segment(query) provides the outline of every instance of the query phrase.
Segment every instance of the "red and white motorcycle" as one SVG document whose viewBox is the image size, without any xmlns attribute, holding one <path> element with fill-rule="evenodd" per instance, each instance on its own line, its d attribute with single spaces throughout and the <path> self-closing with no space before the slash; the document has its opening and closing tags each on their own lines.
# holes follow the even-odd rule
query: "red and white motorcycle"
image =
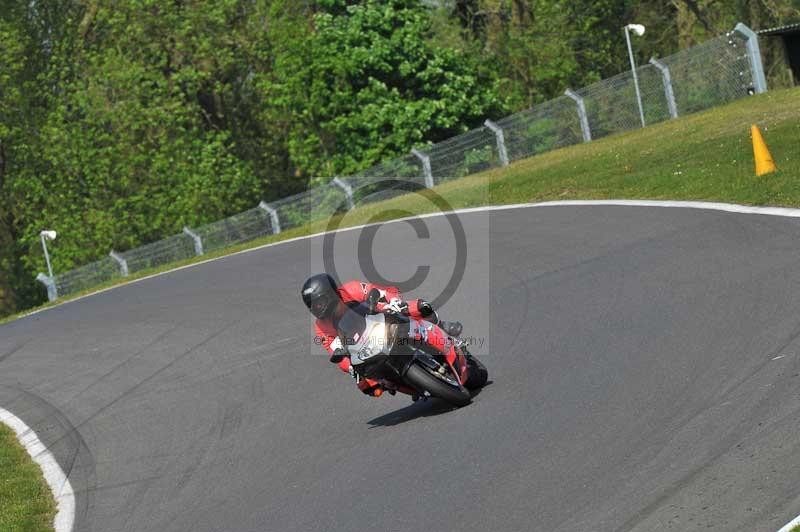
<svg viewBox="0 0 800 532">
<path fill-rule="evenodd" d="M 380 294 L 375 290 L 368 295 L 367 302 L 349 306 L 336 325 L 339 337 L 349 355 L 351 365 L 357 379 L 368 379 L 378 393 L 385 391 L 392 394 L 399 392 L 408 394 L 415 398 L 422 397 L 436 397 L 458 407 L 468 404 L 471 400 L 470 391 L 484 386 L 488 378 L 487 368 L 459 342 L 450 338 L 435 324 L 389 311 L 377 312 L 376 307 Z M 433 344 L 444 340 L 444 345 Z"/>
</svg>

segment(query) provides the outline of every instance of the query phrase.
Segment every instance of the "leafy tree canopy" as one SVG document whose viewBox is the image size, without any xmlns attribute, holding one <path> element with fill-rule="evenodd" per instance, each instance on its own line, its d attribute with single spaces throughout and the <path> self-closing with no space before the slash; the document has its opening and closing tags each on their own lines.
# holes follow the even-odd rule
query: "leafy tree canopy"
<svg viewBox="0 0 800 532">
<path fill-rule="evenodd" d="M 291 65 L 295 68 L 278 68 L 266 88 L 294 120 L 288 131 L 288 146 L 291 159 L 305 175 L 322 178 L 354 172 L 388 157 L 407 152 L 411 147 L 429 141 L 437 141 L 464 131 L 485 119 L 505 110 L 493 79 L 483 74 L 475 59 L 448 48 L 434 46 L 428 39 L 431 33 L 430 11 L 419 2 L 409 0 L 369 1 L 353 5 L 335 1 L 322 2 L 313 18 L 314 31 L 309 39 L 279 54 L 276 60 L 280 67 Z"/>
</svg>

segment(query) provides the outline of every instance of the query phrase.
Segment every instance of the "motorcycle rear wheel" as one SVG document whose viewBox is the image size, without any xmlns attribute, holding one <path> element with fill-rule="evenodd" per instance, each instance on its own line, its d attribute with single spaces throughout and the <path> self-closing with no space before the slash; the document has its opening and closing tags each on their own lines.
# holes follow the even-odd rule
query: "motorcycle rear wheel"
<svg viewBox="0 0 800 532">
<path fill-rule="evenodd" d="M 470 403 L 471 399 L 470 393 L 462 386 L 454 386 L 445 382 L 415 362 L 409 368 L 405 376 L 406 380 L 413 386 L 419 390 L 429 392 L 431 396 L 439 398 L 454 406 L 461 407 Z"/>
</svg>

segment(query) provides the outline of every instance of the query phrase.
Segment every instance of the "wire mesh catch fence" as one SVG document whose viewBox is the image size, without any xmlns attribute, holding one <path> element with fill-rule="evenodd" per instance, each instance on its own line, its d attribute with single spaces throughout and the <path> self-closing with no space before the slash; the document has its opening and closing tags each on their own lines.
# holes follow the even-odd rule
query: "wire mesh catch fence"
<svg viewBox="0 0 800 532">
<path fill-rule="evenodd" d="M 196 255 L 194 243 L 191 237 L 185 234 L 177 234 L 158 241 L 141 246 L 119 254 L 126 262 L 129 273 L 156 268 L 169 263 L 190 259 Z"/>
<path fill-rule="evenodd" d="M 420 158 L 413 154 L 409 154 L 376 165 L 362 172 L 343 179 L 352 187 L 353 199 L 355 204 L 371 203 L 388 199 L 425 187 L 425 168 Z"/>
<path fill-rule="evenodd" d="M 121 276 L 120 268 L 116 261 L 109 257 L 95 261 L 54 276 L 54 282 L 59 296 L 77 293 L 92 288 L 96 286 L 113 280 Z"/>
<path fill-rule="evenodd" d="M 431 170 L 436 184 L 500 166 L 496 135 L 487 126 L 483 126 L 433 145 L 421 151 L 430 157 Z"/>
<path fill-rule="evenodd" d="M 446 140 L 380 163 L 354 175 L 338 177 L 330 183 L 231 216 L 119 254 L 124 262 L 108 257 L 50 278 L 40 274 L 39 279 L 48 286 L 48 296 L 56 292 L 60 296 L 84 290 L 132 272 L 153 268 L 323 220 L 350 210 L 356 205 L 375 202 L 493 168 L 555 149 L 643 127 L 633 75 L 628 71 L 500 119 Z M 636 71 L 645 126 L 720 105 L 766 89 L 756 41 L 749 29 L 740 25 L 737 30 L 675 54 L 640 66 Z"/>
<path fill-rule="evenodd" d="M 199 227 L 192 230 L 200 237 L 203 248 L 206 253 L 246 242 L 275 233 L 277 228 L 273 226 L 272 217 L 267 209 L 262 207 L 256 207 L 240 213 Z"/>
<path fill-rule="evenodd" d="M 350 207 L 347 193 L 343 188 L 333 184 L 327 184 L 309 190 L 288 198 L 272 203 L 277 212 L 282 229 L 289 229 L 324 220 L 338 213 L 346 212 Z"/>
<path fill-rule="evenodd" d="M 747 42 L 743 35 L 736 31 L 725 35 L 665 58 L 661 61 L 669 67 L 676 102 L 679 115 L 689 114 L 727 103 L 755 92 L 755 83 L 746 46 Z"/>
<path fill-rule="evenodd" d="M 582 142 L 582 135 L 578 112 L 574 101 L 564 95 L 527 110 L 513 114 L 497 122 L 503 133 L 509 161 L 515 161 L 558 148 Z"/>
</svg>

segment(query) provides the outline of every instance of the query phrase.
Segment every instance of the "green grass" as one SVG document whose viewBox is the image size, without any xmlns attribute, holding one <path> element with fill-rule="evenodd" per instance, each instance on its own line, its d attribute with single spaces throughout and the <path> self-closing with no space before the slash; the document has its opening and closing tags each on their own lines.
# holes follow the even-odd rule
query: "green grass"
<svg viewBox="0 0 800 532">
<path fill-rule="evenodd" d="M 51 492 L 43 477 L 41 470 L 19 443 L 13 431 L 8 427 L 0 423 L 0 529 L 4 532 L 52 532 L 52 525 L 56 510 L 56 505 Z"/>
<path fill-rule="evenodd" d="M 729 105 L 645 128 L 550 152 L 497 169 L 442 184 L 433 189 L 454 208 L 571 199 L 659 199 L 716 201 L 756 205 L 800 206 L 800 89 L 790 89 L 742 99 Z M 403 213 L 419 214 L 436 210 L 431 203 L 412 195 L 358 207 L 342 218 L 342 227 L 397 218 Z M 325 220 L 200 257 L 135 274 L 60 300 L 57 303 L 107 287 L 184 265 L 277 241 L 323 231 L 329 225 Z M 778 168 L 778 172 L 755 178 L 750 131 L 752 123 L 759 125 Z M 25 315 L 21 313 L 0 320 L 0 324 Z"/>
</svg>

